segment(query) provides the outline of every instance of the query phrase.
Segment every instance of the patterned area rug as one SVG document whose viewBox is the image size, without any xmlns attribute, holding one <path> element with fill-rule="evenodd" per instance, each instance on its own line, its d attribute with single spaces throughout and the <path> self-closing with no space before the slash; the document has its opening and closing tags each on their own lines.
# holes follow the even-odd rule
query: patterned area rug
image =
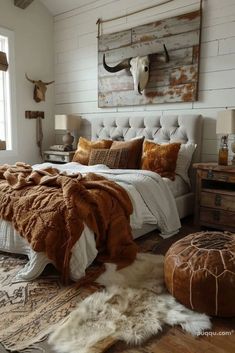
<svg viewBox="0 0 235 353">
<path fill-rule="evenodd" d="M 84 299 L 91 294 L 98 290 L 98 286 L 91 284 L 90 280 L 97 277 L 100 273 L 100 267 L 92 266 L 88 269 L 85 281 L 80 282 L 80 286 L 76 284 L 66 287 L 62 285 L 59 279 L 59 275 L 51 268 L 43 273 L 38 279 L 30 282 L 18 282 L 14 279 L 17 273 L 27 262 L 26 257 L 0 253 L 0 341 L 7 350 L 17 351 L 22 350 L 42 340 L 50 331 L 52 326 L 60 322 L 76 307 L 77 303 Z M 137 241 L 142 252 L 149 252 L 163 239 L 154 233 Z"/>
</svg>

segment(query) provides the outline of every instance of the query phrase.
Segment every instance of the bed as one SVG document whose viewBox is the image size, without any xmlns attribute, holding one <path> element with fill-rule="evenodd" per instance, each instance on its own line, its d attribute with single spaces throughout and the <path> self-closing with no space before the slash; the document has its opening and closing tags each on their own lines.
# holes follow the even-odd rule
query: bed
<svg viewBox="0 0 235 353">
<path fill-rule="evenodd" d="M 111 170 L 103 165 L 85 166 L 74 162 L 62 165 L 56 165 L 57 168 L 68 173 L 80 172 L 85 174 L 92 171 L 114 181 L 126 189 L 132 202 L 134 211 L 131 217 L 131 225 L 134 238 L 137 238 L 155 229 L 160 229 L 163 238 L 171 236 L 180 229 L 180 219 L 192 213 L 193 207 L 193 193 L 191 188 L 181 176 L 177 175 L 174 181 L 161 177 L 155 173 L 149 171 L 131 170 Z M 128 140 L 141 136 L 159 143 L 165 143 L 179 141 L 185 144 L 196 144 L 197 148 L 192 159 L 196 162 L 200 160 L 200 155 L 202 120 L 201 116 L 194 115 L 171 116 L 153 117 L 144 118 L 140 117 L 96 118 L 92 120 L 92 140 L 103 139 Z M 2 251 L 27 255 L 29 259 L 28 263 L 17 275 L 16 281 L 31 280 L 39 276 L 47 264 L 51 262 L 44 253 L 34 252 L 25 240 L 17 233 L 9 222 L 0 220 L 0 250 Z M 74 281 L 85 275 L 85 270 L 93 261 L 97 255 L 94 236 L 90 229 L 85 225 L 83 233 L 73 248 L 70 263 L 70 276 Z M 35 170 L 41 169 L 54 164 L 48 163 L 33 166 Z"/>
</svg>

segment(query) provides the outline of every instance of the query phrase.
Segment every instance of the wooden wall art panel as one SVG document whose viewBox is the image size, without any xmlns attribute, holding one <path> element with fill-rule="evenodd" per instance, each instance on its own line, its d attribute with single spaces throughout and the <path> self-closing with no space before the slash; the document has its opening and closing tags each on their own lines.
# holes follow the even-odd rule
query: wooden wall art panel
<svg viewBox="0 0 235 353">
<path fill-rule="evenodd" d="M 98 103 L 99 107 L 131 106 L 136 105 L 165 103 L 176 102 L 190 102 L 198 100 L 198 86 L 201 24 L 201 13 L 199 10 L 193 12 L 140 26 L 127 30 L 116 33 L 103 35 L 98 38 Z M 103 66 L 103 54 L 105 54 L 105 59 L 108 66 L 114 66 L 123 60 L 132 57 L 149 55 L 150 63 L 148 84 L 142 95 L 134 90 L 133 78 L 129 69 L 124 69 L 115 73 L 108 72 Z M 169 62 L 165 62 L 161 58 L 164 52 L 163 44 L 165 44 L 170 58 Z"/>
</svg>

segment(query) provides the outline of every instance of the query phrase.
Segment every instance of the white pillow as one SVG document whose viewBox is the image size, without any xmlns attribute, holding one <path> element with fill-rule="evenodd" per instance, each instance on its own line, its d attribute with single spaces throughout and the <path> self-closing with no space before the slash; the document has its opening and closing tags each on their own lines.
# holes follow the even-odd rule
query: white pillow
<svg viewBox="0 0 235 353">
<path fill-rule="evenodd" d="M 181 144 L 181 146 L 178 155 L 176 168 L 175 173 L 176 174 L 182 177 L 183 180 L 190 185 L 190 180 L 188 175 L 188 171 L 190 166 L 193 154 L 197 146 L 196 144 L 192 144 L 188 143 L 190 144 Z"/>
</svg>

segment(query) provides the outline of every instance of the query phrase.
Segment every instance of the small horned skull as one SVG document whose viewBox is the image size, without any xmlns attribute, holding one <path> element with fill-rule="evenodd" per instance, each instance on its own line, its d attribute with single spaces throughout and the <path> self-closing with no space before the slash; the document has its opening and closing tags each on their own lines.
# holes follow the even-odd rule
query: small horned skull
<svg viewBox="0 0 235 353">
<path fill-rule="evenodd" d="M 46 101 L 45 100 L 45 94 L 47 89 L 47 85 L 54 83 L 54 81 L 46 82 L 42 82 L 44 81 L 38 80 L 38 81 L 30 79 L 27 75 L 26 73 L 25 75 L 27 80 L 34 84 L 34 95 L 33 97 L 36 102 Z"/>
</svg>

